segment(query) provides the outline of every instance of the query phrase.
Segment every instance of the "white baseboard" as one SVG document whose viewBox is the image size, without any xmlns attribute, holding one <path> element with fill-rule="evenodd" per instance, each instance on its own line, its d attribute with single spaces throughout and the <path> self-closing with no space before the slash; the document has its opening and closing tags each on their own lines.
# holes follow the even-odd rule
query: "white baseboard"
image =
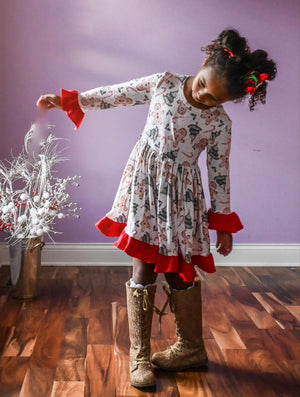
<svg viewBox="0 0 300 397">
<path fill-rule="evenodd" d="M 126 266 L 131 265 L 131 258 L 111 244 L 53 244 L 47 243 L 42 250 L 42 265 L 70 266 Z M 216 253 L 215 247 L 210 247 L 214 255 L 216 266 L 283 266 L 294 267 L 300 265 L 300 244 L 236 244 L 232 252 L 228 257 L 224 257 Z M 9 265 L 9 255 L 6 243 L 0 243 L 0 265 Z"/>
</svg>

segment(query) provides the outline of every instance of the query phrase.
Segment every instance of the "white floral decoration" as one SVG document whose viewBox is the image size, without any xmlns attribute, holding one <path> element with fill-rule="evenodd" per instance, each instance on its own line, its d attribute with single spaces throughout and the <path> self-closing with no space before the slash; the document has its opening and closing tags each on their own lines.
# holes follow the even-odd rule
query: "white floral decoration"
<svg viewBox="0 0 300 397">
<path fill-rule="evenodd" d="M 77 211 L 81 210 L 76 203 L 70 201 L 69 194 L 65 191 L 68 185 L 80 186 L 76 180 L 81 176 L 76 176 L 64 178 L 58 178 L 53 175 L 53 166 L 68 159 L 62 156 L 62 151 L 58 149 L 58 141 L 63 139 L 55 137 L 52 133 L 54 126 L 47 125 L 49 136 L 44 140 L 40 140 L 36 154 L 32 149 L 33 138 L 39 135 L 40 129 L 37 124 L 33 124 L 24 139 L 24 147 L 18 156 L 13 157 L 12 161 L 0 162 L 0 230 L 8 234 L 8 244 L 18 243 L 20 240 L 46 236 L 47 234 L 53 242 L 52 234 L 60 233 L 54 230 L 55 219 L 62 219 L 68 216 L 79 218 Z"/>
</svg>

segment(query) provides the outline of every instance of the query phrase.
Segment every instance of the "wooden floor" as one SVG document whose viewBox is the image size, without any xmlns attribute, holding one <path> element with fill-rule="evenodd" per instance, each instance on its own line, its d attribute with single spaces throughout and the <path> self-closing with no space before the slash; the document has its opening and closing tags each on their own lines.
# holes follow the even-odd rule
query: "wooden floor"
<svg viewBox="0 0 300 397">
<path fill-rule="evenodd" d="M 9 267 L 1 267 L 0 275 L 0 397 L 66 397 L 160 396 L 251 397 L 300 396 L 300 350 L 299 343 L 300 303 L 300 268 L 218 268 L 217 273 L 210 275 L 201 274 L 203 279 L 203 300 L 204 336 L 210 364 L 207 372 L 194 371 L 182 373 L 157 372 L 157 389 L 141 391 L 130 386 L 128 380 L 128 332 L 124 282 L 130 277 L 130 267 L 42 267 L 39 285 L 39 298 L 31 302 L 19 302 L 10 297 L 11 287 L 7 285 L 9 278 Z M 158 332 L 158 322 L 155 314 L 152 333 L 152 351 L 158 351 L 174 341 L 174 324 L 172 314 L 163 317 L 162 332 Z M 157 305 L 161 306 L 164 296 L 161 286 L 163 279 L 160 275 L 158 281 Z"/>
</svg>

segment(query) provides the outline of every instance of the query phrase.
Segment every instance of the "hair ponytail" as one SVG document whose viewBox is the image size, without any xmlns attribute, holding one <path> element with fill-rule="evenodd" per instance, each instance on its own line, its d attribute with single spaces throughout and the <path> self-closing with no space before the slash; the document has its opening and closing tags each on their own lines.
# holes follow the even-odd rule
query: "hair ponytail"
<svg viewBox="0 0 300 397">
<path fill-rule="evenodd" d="M 228 92 L 236 102 L 243 100 L 246 96 L 250 94 L 249 101 L 249 107 L 251 111 L 255 106 L 260 101 L 263 105 L 266 101 L 266 96 L 267 80 L 274 80 L 277 71 L 275 61 L 268 59 L 268 53 L 262 50 L 251 51 L 246 39 L 240 35 L 238 31 L 234 30 L 225 30 L 220 33 L 217 39 L 202 49 L 208 56 L 206 62 L 206 66 L 210 66 L 215 68 L 220 76 L 226 80 L 226 87 Z"/>
</svg>

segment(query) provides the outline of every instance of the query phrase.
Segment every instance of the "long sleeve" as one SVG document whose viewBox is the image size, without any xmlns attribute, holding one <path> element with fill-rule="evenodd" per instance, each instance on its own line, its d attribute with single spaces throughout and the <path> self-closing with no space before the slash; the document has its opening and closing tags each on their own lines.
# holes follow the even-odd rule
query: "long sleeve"
<svg viewBox="0 0 300 397">
<path fill-rule="evenodd" d="M 77 91 L 73 91 L 61 90 L 61 104 L 63 109 L 78 128 L 87 110 L 92 110 L 107 109 L 120 106 L 132 106 L 142 104 L 149 104 L 156 86 L 159 85 L 160 81 L 168 74 L 162 73 L 160 74 L 154 74 L 149 76 L 131 80 L 127 82 L 108 86 L 94 88 L 79 94 Z"/>
<path fill-rule="evenodd" d="M 231 144 L 231 121 L 227 120 L 226 121 L 223 126 L 222 130 L 212 133 L 212 134 L 207 147 L 207 163 L 209 187 L 211 202 L 211 208 L 208 212 L 208 220 L 210 229 L 234 233 L 244 228 L 236 212 L 231 212 L 230 203 L 230 174 L 229 159 Z"/>
</svg>

